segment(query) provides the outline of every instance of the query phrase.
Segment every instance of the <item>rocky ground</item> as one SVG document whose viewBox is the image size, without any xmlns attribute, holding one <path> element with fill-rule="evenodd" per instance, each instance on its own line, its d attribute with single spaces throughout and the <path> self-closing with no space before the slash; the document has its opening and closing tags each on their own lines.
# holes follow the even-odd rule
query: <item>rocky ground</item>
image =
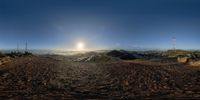
<svg viewBox="0 0 200 100">
<path fill-rule="evenodd" d="M 143 60 L 143 61 L 134 60 L 124 61 L 117 60 L 106 62 L 75 62 L 66 57 L 53 56 L 53 57 L 36 56 L 30 55 L 32 56 L 26 56 L 14 58 L 7 63 L 0 65 L 0 99 L 36 99 L 34 100 L 43 99 L 140 99 L 144 98 L 149 99 L 171 98 L 182 99 L 200 99 L 200 67 L 193 67 L 186 65 L 177 63 L 172 61 L 170 62 L 148 61 Z"/>
</svg>

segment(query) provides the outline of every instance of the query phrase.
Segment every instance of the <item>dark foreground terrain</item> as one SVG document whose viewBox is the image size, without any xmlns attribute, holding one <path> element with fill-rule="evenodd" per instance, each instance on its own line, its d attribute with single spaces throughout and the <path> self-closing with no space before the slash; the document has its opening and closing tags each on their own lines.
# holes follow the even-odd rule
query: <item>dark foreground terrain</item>
<svg viewBox="0 0 200 100">
<path fill-rule="evenodd" d="M 58 57 L 60 56 L 53 57 L 35 56 L 26 56 L 13 58 L 7 63 L 0 65 L 0 99 L 36 99 L 34 100 L 43 99 L 109 99 L 140 99 L 144 98 L 149 99 L 173 98 L 178 99 L 200 99 L 200 67 L 193 67 L 186 65 L 177 63 L 172 61 L 167 62 L 163 62 L 146 60 L 130 60 L 126 61 L 118 60 L 103 62 L 76 62 L 69 60 L 71 58 L 65 57 Z"/>
</svg>

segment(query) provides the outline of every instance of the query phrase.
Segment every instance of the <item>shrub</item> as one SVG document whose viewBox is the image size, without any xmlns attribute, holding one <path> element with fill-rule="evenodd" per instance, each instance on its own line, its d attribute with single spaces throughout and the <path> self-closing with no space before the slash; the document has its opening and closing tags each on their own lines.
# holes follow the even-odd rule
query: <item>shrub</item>
<svg viewBox="0 0 200 100">
<path fill-rule="evenodd" d="M 4 57 L 5 56 L 1 51 L 0 53 L 0 57 Z"/>
</svg>

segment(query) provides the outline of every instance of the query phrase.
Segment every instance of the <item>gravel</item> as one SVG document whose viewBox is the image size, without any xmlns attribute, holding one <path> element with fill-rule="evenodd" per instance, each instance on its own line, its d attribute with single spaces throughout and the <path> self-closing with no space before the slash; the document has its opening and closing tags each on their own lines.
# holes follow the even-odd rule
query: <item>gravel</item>
<svg viewBox="0 0 200 100">
<path fill-rule="evenodd" d="M 0 65 L 0 99 L 64 99 L 145 99 L 143 98 L 150 99 L 172 98 L 185 99 L 196 99 L 200 98 L 200 67 L 191 67 L 183 64 L 164 62 L 150 62 L 146 63 L 145 61 L 140 62 L 138 61 L 117 61 L 96 63 L 94 62 L 74 62 L 63 58 L 63 60 L 56 60 L 48 57 L 36 56 L 29 56 L 25 57 L 19 57 L 4 65 Z"/>
</svg>

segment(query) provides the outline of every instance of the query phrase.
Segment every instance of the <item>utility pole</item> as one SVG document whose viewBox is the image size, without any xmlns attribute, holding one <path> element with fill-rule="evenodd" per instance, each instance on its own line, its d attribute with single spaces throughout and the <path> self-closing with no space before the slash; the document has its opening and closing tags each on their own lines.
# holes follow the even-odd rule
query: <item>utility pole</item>
<svg viewBox="0 0 200 100">
<path fill-rule="evenodd" d="M 17 54 L 19 51 L 19 44 L 17 42 Z"/>
<path fill-rule="evenodd" d="M 176 37 L 172 37 L 172 43 L 174 52 L 176 52 Z"/>
<path fill-rule="evenodd" d="M 26 41 L 25 46 L 25 52 L 29 51 L 27 49 L 28 45 Z"/>
</svg>

